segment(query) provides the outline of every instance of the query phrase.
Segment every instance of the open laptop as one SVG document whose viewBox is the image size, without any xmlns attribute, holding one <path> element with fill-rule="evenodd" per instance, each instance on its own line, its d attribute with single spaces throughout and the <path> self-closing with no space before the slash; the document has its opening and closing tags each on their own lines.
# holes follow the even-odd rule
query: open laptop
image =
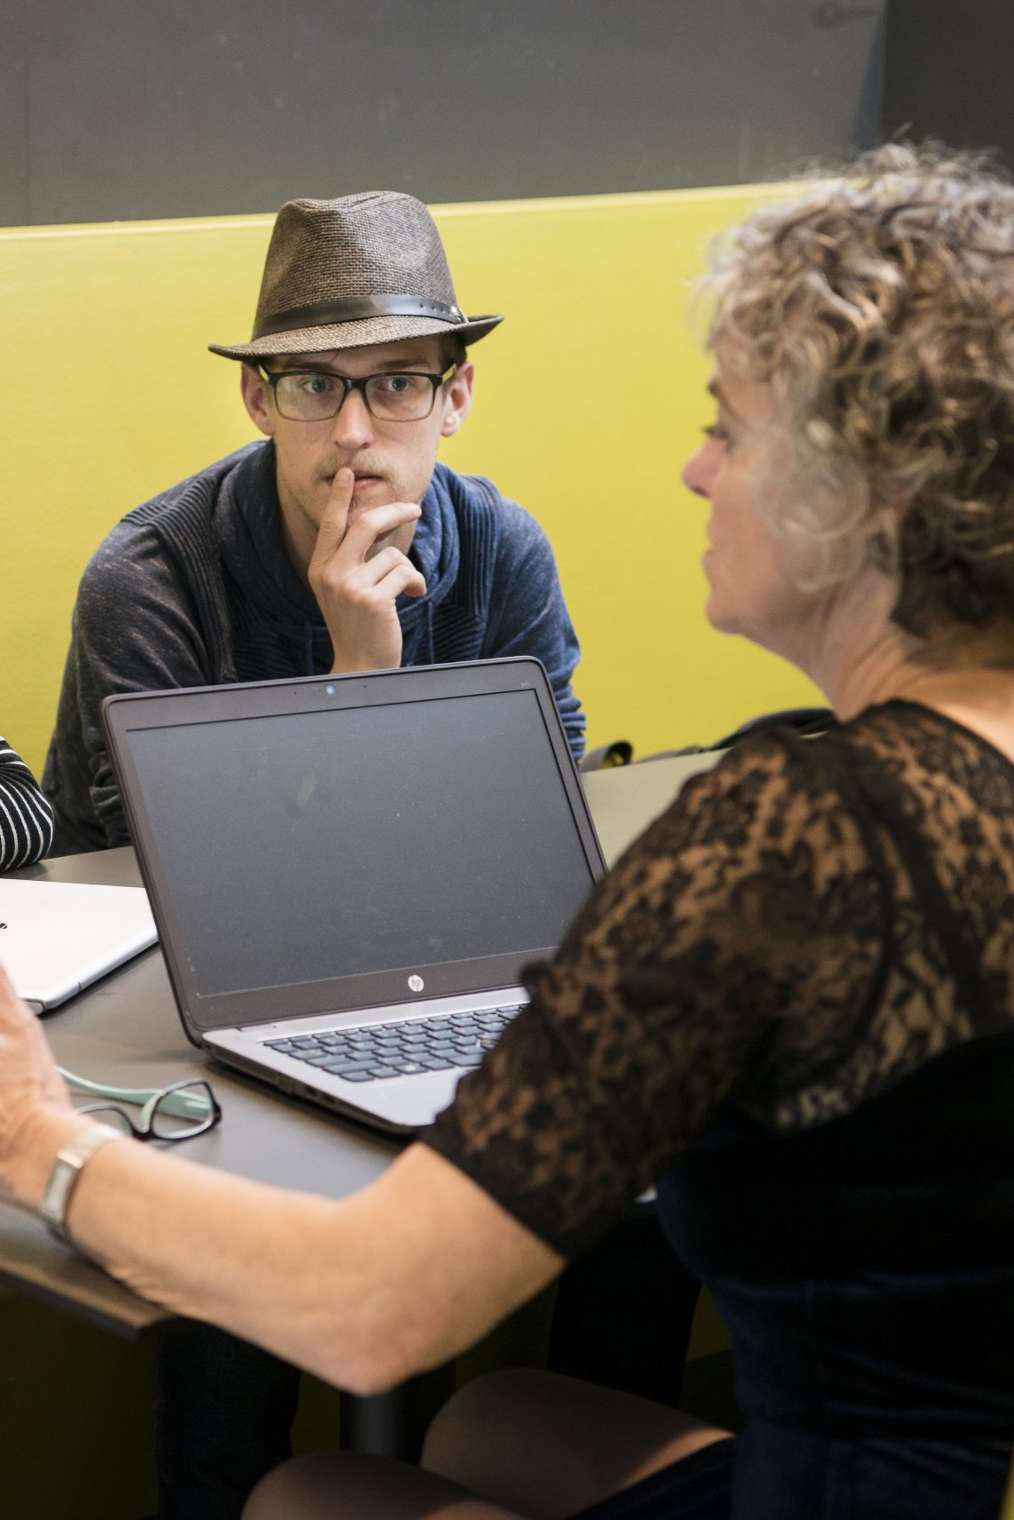
<svg viewBox="0 0 1014 1520">
<path fill-rule="evenodd" d="M 510 659 L 382 672 L 232 685 L 109 698 L 103 710 L 140 864 L 150 895 L 175 996 L 187 1036 L 219 1058 L 284 1089 L 390 1131 L 407 1133 L 426 1125 L 449 1100 L 463 1071 L 478 1064 L 525 998 L 518 979 L 523 965 L 550 952 L 604 867 L 601 852 L 545 672 L 535 659 Z"/>
<path fill-rule="evenodd" d="M 38 1013 L 48 1012 L 152 944 L 158 935 L 144 888 L 112 886 L 0 877 L 0 957 L 19 995 Z"/>
</svg>

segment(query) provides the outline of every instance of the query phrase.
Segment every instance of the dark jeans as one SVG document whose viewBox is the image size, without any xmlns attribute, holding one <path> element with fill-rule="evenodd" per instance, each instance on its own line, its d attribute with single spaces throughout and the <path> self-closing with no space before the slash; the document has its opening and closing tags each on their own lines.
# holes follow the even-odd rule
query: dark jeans
<svg viewBox="0 0 1014 1520">
<path fill-rule="evenodd" d="M 219 1330 L 194 1323 L 167 1336 L 158 1353 L 157 1453 L 161 1520 L 238 1520 L 247 1495 L 262 1476 L 291 1455 L 290 1429 L 298 1398 L 298 1371 L 274 1357 Z M 583 1257 L 571 1264 L 560 1280 L 552 1327 L 548 1362 L 550 1369 L 671 1404 L 676 1404 L 699 1284 L 683 1270 L 661 1233 L 653 1205 L 636 1205 L 629 1216 Z"/>
</svg>

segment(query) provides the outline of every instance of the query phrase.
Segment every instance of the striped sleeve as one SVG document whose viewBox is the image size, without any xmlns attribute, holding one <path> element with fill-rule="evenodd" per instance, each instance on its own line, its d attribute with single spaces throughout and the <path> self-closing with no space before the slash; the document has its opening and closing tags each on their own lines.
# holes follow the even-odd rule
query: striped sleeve
<svg viewBox="0 0 1014 1520">
<path fill-rule="evenodd" d="M 53 845 L 53 817 L 51 809 L 28 768 L 16 753 L 0 737 L 0 871 L 30 864 L 44 856 Z"/>
</svg>

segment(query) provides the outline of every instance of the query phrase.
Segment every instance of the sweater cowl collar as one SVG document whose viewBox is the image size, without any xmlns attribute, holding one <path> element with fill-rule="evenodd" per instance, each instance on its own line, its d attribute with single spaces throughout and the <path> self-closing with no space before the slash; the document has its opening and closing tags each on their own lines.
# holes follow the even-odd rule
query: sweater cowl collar
<svg viewBox="0 0 1014 1520">
<path fill-rule="evenodd" d="M 322 623 L 320 611 L 310 588 L 295 571 L 284 548 L 276 483 L 274 445 L 270 441 L 247 452 L 224 480 L 215 507 L 216 526 L 227 575 L 245 598 L 255 605 L 259 617 L 270 624 L 302 630 L 307 623 Z"/>
</svg>

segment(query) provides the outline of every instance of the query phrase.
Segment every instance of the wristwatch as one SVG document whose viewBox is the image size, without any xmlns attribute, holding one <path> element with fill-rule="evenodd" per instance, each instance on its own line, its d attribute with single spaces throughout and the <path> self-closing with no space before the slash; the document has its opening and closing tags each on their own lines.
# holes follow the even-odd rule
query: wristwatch
<svg viewBox="0 0 1014 1520">
<path fill-rule="evenodd" d="M 100 1149 L 109 1142 L 126 1138 L 123 1132 L 109 1125 L 96 1122 L 92 1126 L 62 1148 L 58 1153 L 46 1184 L 39 1207 L 39 1213 L 51 1233 L 64 1244 L 73 1245 L 66 1224 L 66 1216 L 73 1193 L 85 1164 Z"/>
</svg>

